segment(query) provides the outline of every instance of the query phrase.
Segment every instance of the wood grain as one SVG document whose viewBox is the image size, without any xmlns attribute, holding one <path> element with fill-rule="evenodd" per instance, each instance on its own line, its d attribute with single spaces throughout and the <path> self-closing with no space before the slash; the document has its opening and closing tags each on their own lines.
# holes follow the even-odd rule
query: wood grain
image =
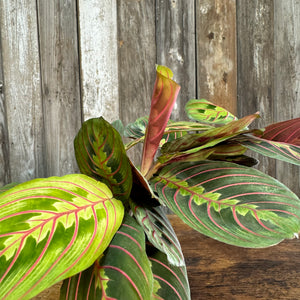
<svg viewBox="0 0 300 300">
<path fill-rule="evenodd" d="M 4 86 L 7 118 L 7 130 L 9 133 L 9 153 L 8 159 L 10 166 L 11 180 L 20 182 L 31 179 L 35 177 L 43 177 L 45 168 L 43 153 L 44 144 L 43 141 L 43 120 L 41 96 L 40 83 L 40 70 L 38 44 L 37 15 L 36 1 L 32 0 L 13 0 L 11 1 L 0 1 L 0 18 L 1 38 L 3 65 Z"/>
<path fill-rule="evenodd" d="M 261 128 L 275 122 L 274 113 L 274 84 L 273 80 L 274 68 L 274 10 L 273 1 L 266 0 L 260 1 L 261 0 L 249 1 L 243 0 L 237 2 L 237 35 L 238 39 L 237 44 L 238 70 L 238 115 L 241 117 L 259 111 L 262 118 L 255 122 L 255 128 Z M 260 161 L 259 168 L 260 170 L 275 177 L 275 160 L 269 159 L 260 155 L 252 154 Z"/>
<path fill-rule="evenodd" d="M 196 0 L 196 10 L 197 14 L 196 19 L 197 75 L 197 92 L 198 98 L 203 98 L 210 100 L 214 103 L 226 108 L 232 113 L 236 114 L 236 99 L 237 95 L 236 84 L 237 71 L 236 60 L 236 1 L 232 0 Z"/>
<path fill-rule="evenodd" d="M 120 108 L 120 119 L 126 124 L 133 122 L 138 118 L 149 114 L 156 73 L 155 71 L 156 55 L 155 32 L 155 1 L 133 1 L 119 0 L 118 3 L 118 42 L 119 46 L 118 50 L 119 66 L 119 86 Z M 137 146 L 135 151 L 129 153 L 130 157 L 136 164 L 140 163 L 141 154 L 142 148 Z"/>
<path fill-rule="evenodd" d="M 175 120 L 187 119 L 184 108 L 188 100 L 196 98 L 196 62 L 195 31 L 195 5 L 194 1 L 178 0 L 165 0 L 163 1 L 158 1 L 156 7 L 156 29 L 157 63 L 168 66 L 174 72 L 174 79 L 181 87 L 181 89 L 172 113 L 171 118 Z"/>
<path fill-rule="evenodd" d="M 82 112 L 84 120 L 95 117 L 103 116 L 106 120 L 111 121 L 119 119 L 118 73 L 117 38 L 117 20 L 116 1 L 104 0 L 93 0 L 89 1 L 79 0 L 78 3 L 80 52 L 81 66 L 81 87 L 83 110 Z"/>
<path fill-rule="evenodd" d="M 1 43 L 0 44 L 0 186 L 2 186 L 10 182 L 11 182 L 10 176 L 9 159 L 9 149 L 8 144 L 9 146 L 8 135 L 7 127 L 6 112 L 5 100 L 4 91 L 4 82 L 2 66 Z"/>
<path fill-rule="evenodd" d="M 274 104 L 274 117 L 276 121 L 281 121 L 300 117 L 300 1 L 291 0 L 286 2 L 278 1 L 274 2 L 275 8 L 274 48 L 275 65 L 274 70 L 279 70 L 274 73 Z M 300 197 L 300 167 L 278 161 L 276 163 L 276 177 L 294 191 Z"/>
<path fill-rule="evenodd" d="M 169 217 L 181 243 L 186 260 L 189 280 L 190 281 L 192 300 L 204 299 L 237 300 L 263 299 L 267 300 L 272 299 L 278 299 L 294 300 L 299 299 L 300 291 L 299 281 L 300 277 L 300 263 L 299 240 L 287 240 L 276 246 L 264 249 L 252 249 L 240 248 L 224 244 L 204 236 L 194 231 L 181 221 L 178 217 L 173 215 Z"/>
<path fill-rule="evenodd" d="M 45 158 L 47 162 L 46 167 L 46 176 L 59 176 L 70 173 L 74 173 L 78 170 L 74 154 L 73 140 L 79 129 L 81 124 L 81 111 L 78 51 L 76 9 L 75 2 L 69 0 L 51 1 L 38 0 L 39 33 L 42 93 L 44 122 L 45 130 Z"/>
</svg>

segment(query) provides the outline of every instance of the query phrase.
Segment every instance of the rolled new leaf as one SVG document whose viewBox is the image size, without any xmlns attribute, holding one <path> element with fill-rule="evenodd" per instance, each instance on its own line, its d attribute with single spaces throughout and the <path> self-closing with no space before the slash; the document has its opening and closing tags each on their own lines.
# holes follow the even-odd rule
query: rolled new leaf
<svg viewBox="0 0 300 300">
<path fill-rule="evenodd" d="M 212 124 L 221 124 L 223 125 L 238 119 L 235 116 L 225 109 L 208 101 L 204 99 L 193 99 L 189 100 L 185 107 L 187 115 L 190 119 L 205 123 Z"/>
<path fill-rule="evenodd" d="M 147 249 L 149 258 L 151 262 L 152 269 L 154 280 L 153 299 L 158 299 L 171 300 L 176 299 L 187 300 L 191 299 L 190 294 L 190 288 L 185 265 L 180 267 L 170 264 L 165 253 L 162 252 L 153 247 L 148 247 Z"/>
<path fill-rule="evenodd" d="M 107 184 L 116 198 L 124 201 L 129 198 L 132 186 L 132 176 L 130 164 L 120 135 L 116 129 L 101 117 L 99 118 L 90 119 L 84 122 L 74 141 L 75 153 L 76 159 L 81 173 L 92 177 Z"/>
<path fill-rule="evenodd" d="M 163 135 L 169 119 L 178 94 L 180 89 L 180 87 L 176 82 L 172 80 L 173 74 L 171 70 L 166 67 L 162 66 L 157 66 L 157 75 L 153 92 L 151 104 L 151 108 L 150 112 L 148 125 L 146 129 L 145 140 L 143 150 L 143 154 L 141 166 L 141 171 L 143 175 L 147 174 L 152 165 L 153 160 L 160 143 L 161 139 Z"/>
<path fill-rule="evenodd" d="M 237 246 L 257 248 L 270 246 L 278 243 L 286 238 L 293 238 L 298 235 L 300 227 L 300 199 L 281 183 L 257 170 L 231 163 L 219 161 L 202 161 L 190 163 L 174 163 L 162 169 L 151 181 L 152 188 L 158 193 L 161 200 L 186 223 L 196 230 L 208 236 L 223 242 Z"/>
<path fill-rule="evenodd" d="M 112 197 L 112 193 L 106 185 L 84 175 L 75 174 L 62 177 L 53 177 L 45 179 L 38 179 L 23 183 L 5 192 L 0 195 L 0 299 L 29 299 L 57 282 L 69 277 L 89 267 L 101 254 L 106 249 L 122 222 L 124 210 L 122 203 Z"/>
</svg>

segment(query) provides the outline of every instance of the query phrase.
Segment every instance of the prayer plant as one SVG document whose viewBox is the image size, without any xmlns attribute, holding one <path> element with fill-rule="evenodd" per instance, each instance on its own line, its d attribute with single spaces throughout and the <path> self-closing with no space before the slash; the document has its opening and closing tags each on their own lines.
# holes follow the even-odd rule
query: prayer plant
<svg viewBox="0 0 300 300">
<path fill-rule="evenodd" d="M 300 166 L 300 118 L 271 125 L 261 130 L 249 129 L 249 124 L 260 116 L 256 113 L 239 119 L 224 109 L 205 100 L 190 100 L 186 106 L 186 112 L 191 121 L 173 122 L 169 118 L 180 87 L 172 78 L 172 71 L 163 66 L 157 66 L 157 76 L 152 98 L 150 115 L 124 127 L 120 121 L 109 123 L 100 117 L 85 121 L 74 140 L 76 158 L 82 174 L 36 179 L 19 184 L 11 184 L 0 188 L 0 299 L 30 299 L 56 282 L 63 281 L 60 299 L 190 299 L 190 292 L 184 259 L 179 242 L 162 206 L 166 206 L 187 224 L 201 233 L 225 243 L 243 247 L 267 247 L 298 236 L 300 225 L 300 199 L 279 181 L 251 167 L 257 162 L 244 154 L 247 149 Z M 127 150 L 140 142 L 144 144 L 141 166 L 140 170 L 133 165 L 126 154 Z M 123 144 L 122 137 L 132 138 L 131 143 Z"/>
</svg>

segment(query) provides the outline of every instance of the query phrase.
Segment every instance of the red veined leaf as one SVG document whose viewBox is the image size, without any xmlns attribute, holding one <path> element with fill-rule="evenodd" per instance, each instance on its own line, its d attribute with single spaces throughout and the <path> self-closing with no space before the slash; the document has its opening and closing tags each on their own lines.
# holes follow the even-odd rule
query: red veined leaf
<svg viewBox="0 0 300 300">
<path fill-rule="evenodd" d="M 180 87 L 177 83 L 172 80 L 173 74 L 171 70 L 166 67 L 162 66 L 157 66 L 156 70 L 157 75 L 153 92 L 151 104 L 151 108 L 149 118 L 149 122 L 146 130 L 141 167 L 141 173 L 145 176 L 147 174 L 151 166 L 156 152 L 158 148 L 166 127 L 172 110 L 176 99 L 180 89 Z"/>
<path fill-rule="evenodd" d="M 124 210 L 122 203 L 112 197 L 112 193 L 106 185 L 87 176 L 77 174 L 61 177 L 54 177 L 43 179 L 36 179 L 16 186 L 0 195 L 0 299 L 29 299 L 48 287 L 89 267 L 107 247 L 122 221 Z"/>
<path fill-rule="evenodd" d="M 196 230 L 210 237 L 226 243 L 244 247 L 267 247 L 278 243 L 284 239 L 297 236 L 300 228 L 300 201 L 297 196 L 281 183 L 257 170 L 231 163 L 219 161 L 199 161 L 201 162 L 174 163 L 161 169 L 159 173 L 151 179 L 151 184 L 163 202 L 186 223 Z"/>
<path fill-rule="evenodd" d="M 175 300 L 173 299 L 187 300 L 191 299 L 190 294 L 190 288 L 185 265 L 180 267 L 174 266 L 169 263 L 166 255 L 162 252 L 153 247 L 147 247 L 147 252 L 151 263 L 154 280 L 154 289 L 152 299 Z"/>
<path fill-rule="evenodd" d="M 71 277 L 64 280 L 60 292 L 60 300 L 93 300 L 102 299 L 102 294 L 99 286 L 97 281 L 99 277 L 99 271 L 98 264 L 94 263 L 91 267 Z"/>
<path fill-rule="evenodd" d="M 138 222 L 143 228 L 149 240 L 156 248 L 160 250 L 167 255 L 168 260 L 170 264 L 178 266 L 183 266 L 185 265 L 183 256 L 180 244 L 174 231 L 167 217 L 160 206 L 149 209 L 139 206 L 132 202 L 130 202 L 131 207 L 135 217 Z"/>
<path fill-rule="evenodd" d="M 114 237 L 111 243 L 100 260 L 99 264 L 100 284 L 102 292 L 102 299 L 108 299 L 113 298 L 120 299 L 124 298 L 129 299 L 150 299 L 151 297 L 153 285 L 153 277 L 151 269 L 151 265 L 146 254 L 145 240 L 145 236 L 143 231 L 139 224 L 127 214 L 122 225 Z"/>
<path fill-rule="evenodd" d="M 294 145 L 300 146 L 300 118 L 297 118 L 289 120 L 272 124 L 266 127 L 262 135 L 258 136 L 264 139 L 275 141 L 282 142 Z"/>
<path fill-rule="evenodd" d="M 181 138 L 165 144 L 160 151 L 164 154 L 169 153 L 181 152 L 186 153 L 193 153 L 205 148 L 211 147 L 216 145 L 233 137 L 241 134 L 245 132 L 245 128 L 260 116 L 258 114 L 254 114 L 245 117 L 239 120 L 230 122 L 229 124 L 216 128 L 211 129 L 199 134 L 193 134 L 187 135 Z"/>
<path fill-rule="evenodd" d="M 235 116 L 225 109 L 210 102 L 204 99 L 193 99 L 188 101 L 185 107 L 186 112 L 188 117 L 193 120 L 195 120 L 201 122 L 212 124 L 226 124 L 237 119 Z"/>
<path fill-rule="evenodd" d="M 268 140 L 253 136 L 248 135 L 244 135 L 235 139 L 237 141 L 246 147 L 251 150 L 259 153 L 265 156 L 273 158 L 291 163 L 296 165 L 300 165 L 300 146 L 298 146 L 281 142 L 273 141 Z"/>
<path fill-rule="evenodd" d="M 83 123 L 74 141 L 75 153 L 76 158 L 79 168 L 82 173 L 105 183 L 112 191 L 115 197 L 121 200 L 127 200 L 130 194 L 132 186 L 132 176 L 130 164 L 120 135 L 115 128 L 102 118 L 98 118 L 90 119 Z"/>
<path fill-rule="evenodd" d="M 148 117 L 140 117 L 142 118 L 138 118 L 135 122 L 128 124 L 125 128 L 125 137 L 131 138 L 135 138 L 135 139 L 139 138 L 144 137 L 148 123 Z"/>
</svg>

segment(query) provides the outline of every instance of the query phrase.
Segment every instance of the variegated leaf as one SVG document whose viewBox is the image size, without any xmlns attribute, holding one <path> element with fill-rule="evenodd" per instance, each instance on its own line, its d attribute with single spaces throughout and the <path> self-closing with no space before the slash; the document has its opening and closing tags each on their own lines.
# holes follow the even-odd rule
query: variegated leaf
<svg viewBox="0 0 300 300">
<path fill-rule="evenodd" d="M 239 142 L 244 146 L 251 150 L 259 153 L 265 156 L 273 158 L 297 165 L 300 165 L 300 146 L 289 144 L 282 142 L 272 141 L 257 137 L 248 135 L 250 136 L 241 136 L 235 140 Z"/>
<path fill-rule="evenodd" d="M 195 120 L 201 122 L 212 124 L 226 124 L 237 119 L 235 116 L 225 109 L 210 102 L 204 99 L 193 99 L 187 102 L 185 109 L 187 114 L 187 115 L 190 119 Z"/>
<path fill-rule="evenodd" d="M 107 247 L 122 221 L 124 210 L 122 203 L 114 199 L 108 187 L 104 184 L 84 175 L 75 174 L 62 177 L 53 177 L 45 179 L 36 179 L 16 186 L 0 195 L 0 299 L 29 299 L 43 290 L 57 282 L 73 275 L 89 267 Z"/>
<path fill-rule="evenodd" d="M 181 248 L 180 244 L 174 231 L 167 217 L 161 207 L 159 206 L 149 209 L 137 205 L 132 202 L 130 202 L 133 213 L 139 223 L 143 228 L 147 236 L 149 241 L 158 249 L 167 255 L 168 260 L 170 264 L 178 266 L 184 266 L 184 259 Z"/>
<path fill-rule="evenodd" d="M 152 299 L 175 300 L 173 299 L 187 300 L 191 299 L 189 283 L 188 279 L 185 265 L 180 267 L 174 266 L 169 263 L 166 255 L 162 252 L 158 250 L 153 247 L 148 247 L 147 250 L 149 258 L 151 262 L 152 269 L 154 280 L 154 289 Z"/>
<path fill-rule="evenodd" d="M 121 137 L 122 135 L 122 138 L 125 134 L 125 129 L 123 124 L 121 120 L 116 120 L 112 122 L 111 124 L 119 133 Z"/>
<path fill-rule="evenodd" d="M 260 116 L 257 114 L 253 114 L 236 121 L 233 121 L 226 125 L 208 130 L 203 133 L 197 134 L 193 134 L 187 135 L 181 138 L 165 144 L 160 151 L 164 154 L 169 153 L 177 153 L 181 152 L 186 153 L 194 153 L 200 150 L 205 148 L 212 147 L 220 143 L 245 132 L 245 128 Z"/>
<path fill-rule="evenodd" d="M 90 119 L 84 122 L 74 141 L 76 159 L 81 172 L 107 184 L 112 191 L 115 197 L 121 200 L 127 200 L 130 194 L 132 186 L 132 175 L 129 160 L 126 154 L 124 146 L 121 137 L 115 128 L 102 118 L 98 118 Z"/>
<path fill-rule="evenodd" d="M 163 168 L 151 181 L 153 188 L 159 195 L 160 199 L 184 221 L 193 228 L 206 235 L 229 244 L 246 247 L 267 247 L 278 243 L 284 239 L 297 236 L 300 228 L 300 201 L 297 196 L 282 184 L 273 178 L 264 174 L 258 170 L 226 162 L 216 161 L 201 161 L 192 163 L 175 163 Z"/>
<path fill-rule="evenodd" d="M 149 260 L 146 254 L 145 243 L 145 236 L 142 229 L 134 219 L 126 214 L 123 223 L 117 232 L 109 246 L 102 257 L 96 261 L 93 267 L 72 278 L 65 280 L 61 292 L 61 300 L 98 299 L 141 299 L 150 300 L 153 286 L 153 277 Z"/>
</svg>

